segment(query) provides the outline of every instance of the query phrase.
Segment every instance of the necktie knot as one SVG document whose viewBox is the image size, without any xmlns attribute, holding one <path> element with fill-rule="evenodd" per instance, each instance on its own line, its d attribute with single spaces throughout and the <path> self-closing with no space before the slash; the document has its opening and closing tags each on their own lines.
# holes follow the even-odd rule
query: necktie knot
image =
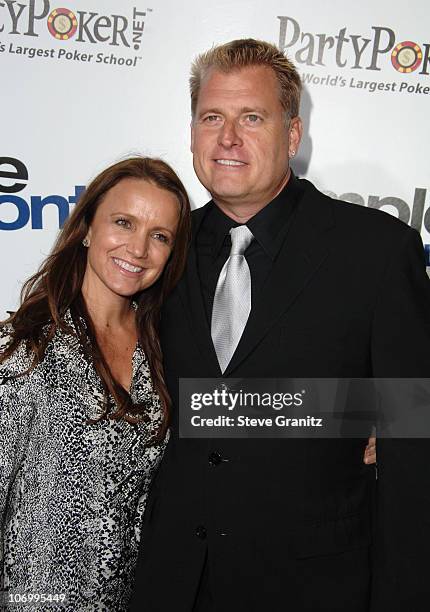
<svg viewBox="0 0 430 612">
<path fill-rule="evenodd" d="M 246 225 L 241 225 L 230 229 L 230 233 L 232 244 L 230 255 L 243 255 L 246 250 L 251 242 L 253 238 L 253 234 Z"/>
</svg>

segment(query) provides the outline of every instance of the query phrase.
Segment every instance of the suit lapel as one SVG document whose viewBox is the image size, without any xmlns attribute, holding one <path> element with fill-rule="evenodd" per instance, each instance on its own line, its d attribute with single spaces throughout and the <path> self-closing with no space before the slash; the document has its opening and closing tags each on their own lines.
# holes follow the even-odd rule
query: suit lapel
<svg viewBox="0 0 430 612">
<path fill-rule="evenodd" d="M 273 268 L 252 311 L 239 344 L 224 374 L 226 376 L 230 375 L 241 362 L 245 359 L 283 314 L 287 311 L 321 265 L 329 253 L 329 230 L 334 224 L 332 207 L 309 182 L 293 219 Z"/>
<path fill-rule="evenodd" d="M 213 344 L 204 306 L 198 271 L 195 240 L 201 223 L 206 213 L 208 204 L 192 212 L 192 239 L 189 251 L 186 269 L 183 277 L 178 286 L 179 293 L 189 320 L 192 335 L 208 367 L 208 377 L 221 377 L 221 372 Z"/>
</svg>

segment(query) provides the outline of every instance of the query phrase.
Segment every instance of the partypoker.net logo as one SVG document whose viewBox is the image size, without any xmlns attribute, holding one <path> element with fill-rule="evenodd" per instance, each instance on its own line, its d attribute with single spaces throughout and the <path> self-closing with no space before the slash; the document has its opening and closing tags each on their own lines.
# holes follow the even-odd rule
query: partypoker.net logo
<svg viewBox="0 0 430 612">
<path fill-rule="evenodd" d="M 56 7 L 51 6 L 50 0 L 28 0 L 19 3 L 15 0 L 0 0 L 0 34 L 6 34 L 19 35 L 27 37 L 38 37 L 45 26 L 53 37 L 60 41 L 67 41 L 73 39 L 78 42 L 97 44 L 104 43 L 112 46 L 133 48 L 139 50 L 142 42 L 146 11 L 131 7 L 128 14 L 120 14 L 116 13 L 104 14 L 93 11 L 83 11 L 68 7 Z"/>
<path fill-rule="evenodd" d="M 343 27 L 336 33 L 329 33 L 303 31 L 301 24 L 291 16 L 278 16 L 279 22 L 279 47 L 281 51 L 287 51 L 288 56 L 298 65 L 315 66 L 325 66 L 329 65 L 347 69 L 380 71 L 389 58 L 392 67 L 400 73 L 407 74 L 415 72 L 421 75 L 429 75 L 430 63 L 430 43 L 418 43 L 412 40 L 396 41 L 396 32 L 391 28 L 384 26 L 371 26 L 369 32 L 365 34 L 357 34 L 354 30 Z"/>
</svg>

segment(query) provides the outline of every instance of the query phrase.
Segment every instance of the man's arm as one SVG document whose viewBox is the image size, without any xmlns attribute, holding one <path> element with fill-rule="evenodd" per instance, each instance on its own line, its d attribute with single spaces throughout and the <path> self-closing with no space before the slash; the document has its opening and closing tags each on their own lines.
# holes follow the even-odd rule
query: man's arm
<svg viewBox="0 0 430 612">
<path fill-rule="evenodd" d="M 428 578 L 428 553 L 430 546 L 430 439 L 378 439 L 378 452 L 377 514 L 375 536 L 375 569 L 371 608 L 372 612 L 392 612 L 408 610 L 427 610 L 430 596 L 430 582 Z M 402 243 L 386 272 L 375 313 L 373 329 L 372 355 L 374 376 L 382 378 L 430 378 L 430 282 L 426 274 L 422 242 L 417 232 L 408 228 Z"/>
</svg>

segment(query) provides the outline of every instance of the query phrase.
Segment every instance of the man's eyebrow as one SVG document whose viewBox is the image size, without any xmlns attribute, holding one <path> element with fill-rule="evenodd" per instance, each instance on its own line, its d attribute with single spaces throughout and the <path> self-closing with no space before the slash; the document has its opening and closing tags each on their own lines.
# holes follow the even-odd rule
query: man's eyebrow
<svg viewBox="0 0 430 612">
<path fill-rule="evenodd" d="M 268 114 L 267 110 L 261 107 L 243 107 L 241 110 L 241 114 L 248 114 L 257 113 L 263 115 L 267 117 L 269 113 Z"/>
<path fill-rule="evenodd" d="M 257 106 L 246 106 L 239 109 L 238 110 L 240 114 L 248 114 L 257 113 L 267 117 L 269 114 L 267 110 L 261 107 Z M 223 115 L 224 111 L 216 107 L 209 107 L 207 108 L 202 108 L 198 115 L 200 117 L 207 114 L 216 114 Z"/>
<path fill-rule="evenodd" d="M 201 109 L 198 115 L 200 117 L 206 114 L 223 114 L 221 110 L 215 107 L 207 107 L 209 108 L 205 108 Z"/>
</svg>

